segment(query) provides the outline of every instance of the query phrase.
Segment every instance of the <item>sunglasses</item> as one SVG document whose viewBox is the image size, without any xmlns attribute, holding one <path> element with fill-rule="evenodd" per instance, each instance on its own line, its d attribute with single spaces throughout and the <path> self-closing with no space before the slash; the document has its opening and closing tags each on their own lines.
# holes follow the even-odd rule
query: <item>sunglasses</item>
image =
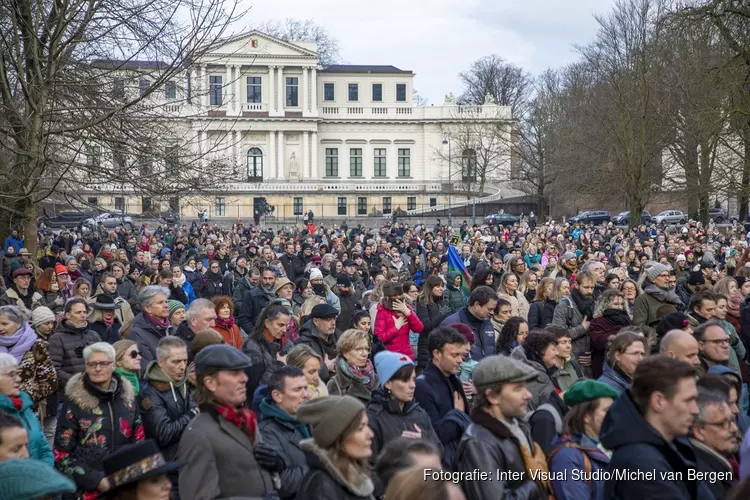
<svg viewBox="0 0 750 500">
<path fill-rule="evenodd" d="M 138 350 L 133 350 L 135 351 L 132 351 L 128 354 L 130 358 L 135 359 L 136 359 L 143 356 L 141 354 Z"/>
</svg>

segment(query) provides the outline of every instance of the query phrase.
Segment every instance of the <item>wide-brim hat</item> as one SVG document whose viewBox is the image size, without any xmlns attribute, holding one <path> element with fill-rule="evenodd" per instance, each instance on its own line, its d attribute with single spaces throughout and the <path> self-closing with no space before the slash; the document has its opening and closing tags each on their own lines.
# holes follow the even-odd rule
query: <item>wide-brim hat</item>
<svg viewBox="0 0 750 500">
<path fill-rule="evenodd" d="M 178 470 L 187 463 L 181 460 L 171 462 L 167 462 L 154 440 L 148 439 L 131 445 L 123 446 L 103 459 L 104 473 L 109 479 L 112 490 L 146 479 L 166 474 Z"/>
<path fill-rule="evenodd" d="M 100 294 L 95 297 L 95 302 L 90 303 L 90 307 L 94 309 L 105 310 L 116 310 L 121 309 L 121 306 L 115 302 L 111 296 L 104 294 Z"/>
</svg>

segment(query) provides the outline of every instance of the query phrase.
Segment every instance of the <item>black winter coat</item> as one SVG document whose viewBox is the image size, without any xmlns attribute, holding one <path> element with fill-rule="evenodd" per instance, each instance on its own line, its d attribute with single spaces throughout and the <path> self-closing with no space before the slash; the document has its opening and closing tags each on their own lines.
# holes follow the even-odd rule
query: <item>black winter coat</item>
<svg viewBox="0 0 750 500">
<path fill-rule="evenodd" d="M 64 321 L 58 325 L 48 341 L 48 353 L 56 372 L 58 381 L 58 402 L 64 394 L 66 386 L 74 375 L 85 371 L 85 363 L 83 357 L 83 349 L 87 346 L 102 340 L 99 335 L 88 327 L 81 329 L 74 328 L 68 321 Z"/>
<path fill-rule="evenodd" d="M 423 369 L 426 367 L 431 358 L 427 345 L 427 340 L 429 335 L 435 328 L 439 327 L 442 322 L 450 313 L 450 308 L 448 304 L 443 301 L 425 305 L 419 300 L 416 304 L 416 310 L 417 316 L 423 324 L 423 331 L 419 333 L 418 342 L 418 347 L 416 355 L 417 366 Z"/>
<path fill-rule="evenodd" d="M 248 399 L 251 399 L 255 391 L 259 386 L 267 383 L 274 370 L 285 365 L 277 359 L 277 354 L 281 353 L 281 345 L 277 342 L 271 342 L 264 338 L 251 338 L 246 340 L 242 347 L 242 351 L 250 358 L 251 364 L 245 371 L 248 376 L 247 387 Z M 291 346 L 291 342 L 287 342 L 287 352 Z"/>
<path fill-rule="evenodd" d="M 303 344 L 310 346 L 321 359 L 325 359 L 326 353 L 331 360 L 335 359 L 336 344 L 342 333 L 337 329 L 329 338 L 327 343 L 320 337 L 316 328 L 312 320 L 308 320 L 299 331 L 300 337 L 295 341 L 295 345 Z M 332 375 L 329 371 L 325 363 L 321 363 L 321 367 L 319 373 L 321 379 L 325 384 L 330 380 Z"/>
<path fill-rule="evenodd" d="M 205 276 L 205 284 L 203 289 L 202 296 L 204 298 L 210 299 L 216 296 L 226 295 L 230 292 L 224 290 L 223 275 L 219 273 L 214 273 L 209 271 Z"/>
<path fill-rule="evenodd" d="M 358 474 L 347 481 L 331 462 L 325 451 L 318 447 L 312 439 L 302 440 L 300 445 L 305 454 L 310 469 L 305 475 L 295 500 L 326 500 L 330 499 L 341 500 L 368 500 L 373 499 L 373 483 L 367 476 Z"/>
<path fill-rule="evenodd" d="M 135 286 L 129 278 L 125 277 L 121 280 L 118 280 L 117 290 L 117 294 L 124 299 L 134 308 L 137 304 L 137 294 Z"/>
<path fill-rule="evenodd" d="M 341 295 L 338 293 L 335 294 L 339 297 L 340 305 L 340 312 L 336 320 L 336 328 L 344 331 L 353 327 L 353 317 L 357 310 L 357 296 L 351 292 L 347 295 Z"/>
<path fill-rule="evenodd" d="M 270 301 L 263 288 L 259 286 L 251 291 L 247 300 L 243 300 L 240 306 L 239 312 L 237 316 L 237 325 L 248 334 L 253 331 L 256 321 L 263 309 Z"/>
<path fill-rule="evenodd" d="M 142 362 L 141 375 L 145 374 L 145 370 L 149 363 L 157 358 L 156 353 L 158 342 L 168 334 L 168 329 L 159 328 L 151 321 L 146 317 L 144 312 L 140 312 L 134 319 L 132 328 L 127 338 L 137 343 L 142 357 L 141 364 Z"/>
<path fill-rule="evenodd" d="M 191 399 L 189 387 L 186 382 L 179 387 L 164 381 L 166 377 L 156 377 L 164 380 L 156 380 L 151 378 L 154 368 L 148 369 L 148 371 L 137 397 L 139 410 L 141 414 L 146 437 L 155 440 L 167 461 L 174 461 L 177 457 L 178 447 L 180 439 L 184 430 L 190 422 L 197 414 L 197 403 Z"/>
<path fill-rule="evenodd" d="M 103 341 L 113 344 L 120 340 L 120 333 L 121 324 L 115 315 L 114 321 L 111 327 L 109 327 L 102 321 L 93 322 L 89 324 L 89 328 L 93 331 L 96 332 Z"/>
<path fill-rule="evenodd" d="M 688 470 L 696 468 L 695 452 L 686 438 L 680 437 L 669 443 L 647 422 L 636 406 L 628 389 L 613 403 L 603 421 L 600 434 L 600 442 L 607 449 L 613 451 L 608 470 L 625 470 L 650 472 L 655 471 L 656 481 L 634 481 L 613 479 L 605 482 L 604 498 L 611 499 L 656 498 L 709 499 L 713 497 L 705 484 L 697 481 L 688 481 Z M 660 481 L 661 474 L 666 474 L 680 471 L 683 480 Z"/>
<path fill-rule="evenodd" d="M 112 380 L 115 385 L 114 391 L 104 391 L 90 383 L 86 375 L 82 372 L 70 379 L 65 389 L 66 399 L 63 404 L 57 426 L 54 443 L 55 466 L 61 472 L 71 478 L 81 491 L 94 491 L 105 476 L 102 463 L 104 457 L 125 445 L 132 444 L 145 438 L 140 416 L 136 406 L 134 389 L 130 383 L 115 373 Z M 73 494 L 63 498 L 74 499 L 78 496 Z"/>
<path fill-rule="evenodd" d="M 205 279 L 202 273 L 198 271 L 192 271 L 186 268 L 183 268 L 183 273 L 195 292 L 196 296 L 200 298 L 203 297 Z"/>
<path fill-rule="evenodd" d="M 373 432 L 371 461 L 373 465 L 383 447 L 389 442 L 400 437 L 404 431 L 415 431 L 417 425 L 421 430 L 423 439 L 431 442 L 442 450 L 440 441 L 432 426 L 430 419 L 426 412 L 413 400 L 407 403 L 400 409 L 397 401 L 391 398 L 383 387 L 379 387 L 372 392 L 371 401 L 367 408 L 368 424 Z M 375 496 L 379 497 L 384 493 L 383 486 L 380 481 L 375 479 Z"/>
</svg>

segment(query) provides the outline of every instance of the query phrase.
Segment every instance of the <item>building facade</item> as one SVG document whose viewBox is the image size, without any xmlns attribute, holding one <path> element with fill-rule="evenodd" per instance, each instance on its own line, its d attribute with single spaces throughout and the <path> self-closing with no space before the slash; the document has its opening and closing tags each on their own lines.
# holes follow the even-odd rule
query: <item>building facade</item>
<svg viewBox="0 0 750 500">
<path fill-rule="evenodd" d="M 479 106 L 457 106 L 450 95 L 441 106 L 416 106 L 412 100 L 414 73 L 391 66 L 363 66 L 341 65 L 320 69 L 314 42 L 287 42 L 256 31 L 217 43 L 184 72 L 184 81 L 167 86 L 147 99 L 181 130 L 187 146 L 197 154 L 202 165 L 216 164 L 221 185 L 202 192 L 188 192 L 164 201 L 125 185 L 89 184 L 84 196 L 104 209 L 137 213 L 170 207 L 186 218 L 194 218 L 199 210 L 207 210 L 211 218 L 249 218 L 265 203 L 274 207 L 273 216 L 286 219 L 298 217 L 309 210 L 322 217 L 362 217 L 388 214 L 398 209 L 417 212 L 445 204 L 462 177 L 461 171 L 471 167 L 477 152 L 456 150 L 452 136 L 464 125 L 500 127 L 510 137 L 512 119 L 509 107 L 487 104 Z M 508 165 L 494 169 L 486 194 L 507 190 L 506 198 L 520 194 L 504 185 L 509 178 L 511 156 L 509 139 L 500 155 Z"/>
</svg>

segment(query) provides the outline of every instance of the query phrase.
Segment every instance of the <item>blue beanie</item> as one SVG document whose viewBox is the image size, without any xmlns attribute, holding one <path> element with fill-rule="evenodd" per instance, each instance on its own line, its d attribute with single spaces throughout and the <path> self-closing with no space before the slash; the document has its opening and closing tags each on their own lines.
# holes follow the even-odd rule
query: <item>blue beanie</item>
<svg viewBox="0 0 750 500">
<path fill-rule="evenodd" d="M 381 351 L 374 356 L 374 361 L 376 373 L 381 386 L 388 382 L 399 369 L 406 365 L 414 365 L 414 362 L 407 356 L 403 354 L 389 351 Z"/>
<path fill-rule="evenodd" d="M 50 495 L 56 495 L 62 493 L 72 493 L 76 491 L 75 484 L 66 477 L 47 464 L 33 459 L 11 459 L 0 463 L 0 499 L 32 500 Z"/>
</svg>

